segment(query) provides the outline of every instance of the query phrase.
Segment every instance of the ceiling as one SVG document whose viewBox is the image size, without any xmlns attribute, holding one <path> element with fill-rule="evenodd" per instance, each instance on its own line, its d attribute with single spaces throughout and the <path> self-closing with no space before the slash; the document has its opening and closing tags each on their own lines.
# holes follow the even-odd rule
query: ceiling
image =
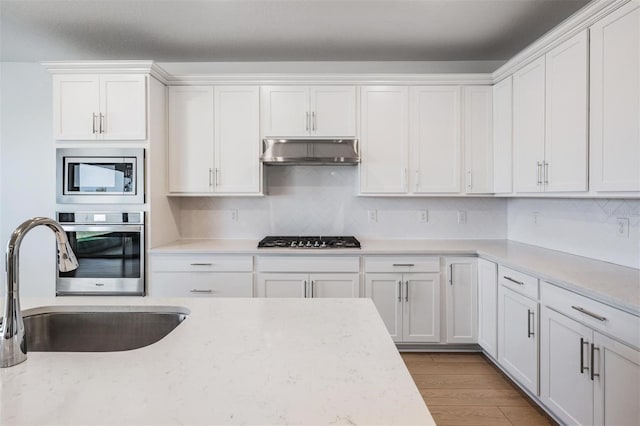
<svg viewBox="0 0 640 426">
<path fill-rule="evenodd" d="M 455 61 L 506 60 L 587 3 L 587 0 L 203 0 L 140 1 L 96 0 L 58 1 L 0 0 L 0 59 L 4 61 L 94 60 L 115 59 L 152 59 L 159 62 L 276 61 Z"/>
</svg>

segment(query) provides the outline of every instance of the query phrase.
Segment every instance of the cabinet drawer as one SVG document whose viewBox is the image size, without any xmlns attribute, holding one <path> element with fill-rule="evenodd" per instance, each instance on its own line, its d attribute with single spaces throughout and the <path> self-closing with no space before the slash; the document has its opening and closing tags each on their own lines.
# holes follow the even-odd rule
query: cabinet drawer
<svg viewBox="0 0 640 426">
<path fill-rule="evenodd" d="M 253 297 L 252 284 L 252 273 L 219 273 L 197 272 L 161 272 L 157 273 L 152 273 L 148 288 L 150 297 Z"/>
<path fill-rule="evenodd" d="M 640 318 L 631 314 L 562 288 L 547 282 L 541 282 L 541 300 L 542 304 L 583 323 L 596 330 L 600 331 L 631 345 L 640 348 Z"/>
<path fill-rule="evenodd" d="M 499 266 L 498 273 L 498 278 L 500 285 L 504 286 L 524 295 L 536 300 L 538 299 L 538 278 L 528 275 L 504 266 Z"/>
<path fill-rule="evenodd" d="M 396 272 L 440 272 L 440 261 L 439 257 L 418 256 L 399 256 L 395 257 L 387 256 L 381 257 L 369 256 L 364 258 L 364 268 L 366 273 L 379 272 L 383 273 Z"/>
<path fill-rule="evenodd" d="M 329 272 L 333 273 L 348 272 L 359 272 L 359 257 L 355 256 L 261 256 L 256 257 L 256 270 L 262 272 L 302 272 L 306 273 L 321 272 Z"/>
<path fill-rule="evenodd" d="M 251 272 L 253 267 L 252 256 L 214 255 L 205 254 L 175 255 L 160 255 L 156 254 L 150 256 L 150 270 L 153 272 Z"/>
</svg>

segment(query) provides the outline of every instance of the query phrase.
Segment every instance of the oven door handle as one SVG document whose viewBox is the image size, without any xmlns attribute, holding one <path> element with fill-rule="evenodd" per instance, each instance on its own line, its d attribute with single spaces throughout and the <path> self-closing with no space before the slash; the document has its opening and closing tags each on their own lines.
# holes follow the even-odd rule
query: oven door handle
<svg viewBox="0 0 640 426">
<path fill-rule="evenodd" d="M 85 232 L 140 232 L 143 230 L 143 226 L 139 224 L 131 225 L 74 225 L 62 224 L 62 228 L 67 232 L 78 232 L 76 231 Z"/>
</svg>

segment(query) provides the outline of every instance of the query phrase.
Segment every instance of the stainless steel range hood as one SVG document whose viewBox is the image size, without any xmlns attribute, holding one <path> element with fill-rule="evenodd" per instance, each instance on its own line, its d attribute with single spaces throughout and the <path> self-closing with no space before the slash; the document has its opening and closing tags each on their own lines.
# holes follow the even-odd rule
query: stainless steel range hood
<svg viewBox="0 0 640 426">
<path fill-rule="evenodd" d="M 263 139 L 261 160 L 264 164 L 271 165 L 354 165 L 360 162 L 359 145 L 357 139 Z"/>
</svg>

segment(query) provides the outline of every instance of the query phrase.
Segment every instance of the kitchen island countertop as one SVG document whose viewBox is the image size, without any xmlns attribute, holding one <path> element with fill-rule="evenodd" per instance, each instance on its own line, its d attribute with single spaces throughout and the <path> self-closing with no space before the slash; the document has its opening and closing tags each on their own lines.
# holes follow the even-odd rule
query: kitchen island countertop
<svg viewBox="0 0 640 426">
<path fill-rule="evenodd" d="M 127 297 L 73 298 L 23 299 L 23 309 L 52 305 L 166 305 L 186 307 L 191 312 L 187 319 L 161 341 L 146 347 L 124 352 L 78 353 L 31 352 L 24 363 L 0 370 L 0 425 L 55 424 L 169 425 L 210 424 L 435 424 L 372 302 L 366 299 L 161 299 Z"/>
<path fill-rule="evenodd" d="M 313 255 L 438 255 L 446 256 L 473 255 L 534 275 L 552 283 L 600 301 L 640 317 L 640 270 L 509 240 L 360 240 L 362 249 L 257 249 L 258 240 L 190 239 L 183 239 L 151 249 L 150 254 L 168 254 L 191 253 L 271 255 L 285 254 L 298 256 Z"/>
</svg>

